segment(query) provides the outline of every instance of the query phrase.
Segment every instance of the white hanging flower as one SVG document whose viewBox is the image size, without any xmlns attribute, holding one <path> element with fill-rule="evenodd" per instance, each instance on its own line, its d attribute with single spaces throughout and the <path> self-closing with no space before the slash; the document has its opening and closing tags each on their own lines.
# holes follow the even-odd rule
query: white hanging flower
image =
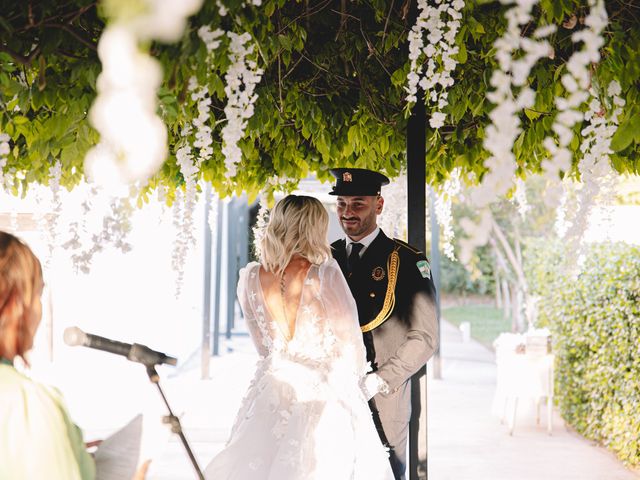
<svg viewBox="0 0 640 480">
<path fill-rule="evenodd" d="M 436 198 L 435 209 L 437 220 L 442 229 L 443 237 L 443 250 L 446 256 L 451 260 L 455 260 L 455 256 L 453 242 L 455 236 L 453 228 L 452 203 L 453 198 L 459 195 L 461 190 L 460 169 L 456 168 L 451 173 L 450 178 L 446 180 Z"/>
<path fill-rule="evenodd" d="M 407 200 L 406 177 L 406 172 L 403 172 L 384 189 L 384 207 L 382 213 L 378 218 L 378 224 L 384 232 L 393 237 L 405 239 L 407 234 L 406 228 L 407 224 Z"/>
<path fill-rule="evenodd" d="M 501 0 L 503 4 L 516 4 L 505 13 L 508 23 L 505 34 L 494 43 L 499 66 L 493 73 L 490 82 L 494 89 L 487 94 L 487 98 L 496 105 L 490 114 L 492 124 L 487 127 L 485 132 L 484 147 L 492 155 L 484 162 L 489 171 L 484 176 L 481 184 L 471 194 L 471 199 L 482 208 L 499 196 L 506 194 L 514 185 L 516 169 L 515 157 L 512 151 L 515 140 L 521 132 L 519 113 L 522 109 L 532 107 L 535 102 L 535 92 L 526 85 L 531 68 L 541 58 L 553 54 L 550 43 L 543 39 L 554 31 L 552 26 L 541 27 L 534 32 L 533 38 L 521 36 L 522 28 L 532 20 L 531 10 L 539 0 Z"/>
<path fill-rule="evenodd" d="M 160 168 L 167 155 L 167 133 L 165 125 L 157 115 L 157 91 L 162 80 L 162 73 L 158 62 L 139 49 L 139 42 L 151 40 L 176 41 L 182 34 L 188 17 L 200 8 L 203 0 L 186 0 L 177 2 L 172 0 L 144 0 L 144 6 L 138 15 L 119 18 L 105 28 L 98 44 L 98 54 L 102 63 L 102 71 L 97 80 L 98 95 L 89 113 L 89 119 L 100 135 L 100 142 L 87 153 L 85 160 L 85 170 L 87 178 L 103 186 L 112 186 L 125 183 L 145 182 Z"/>
<path fill-rule="evenodd" d="M 467 237 L 460 240 L 460 260 L 463 265 L 470 265 L 473 252 L 477 247 L 484 245 L 488 242 L 492 227 L 492 216 L 489 209 L 485 208 L 480 213 L 480 223 L 475 223 L 468 218 L 461 218 L 460 224 Z"/>
<path fill-rule="evenodd" d="M 531 206 L 527 199 L 525 182 L 520 178 L 518 178 L 515 183 L 516 186 L 513 198 L 514 198 L 518 208 L 518 212 L 520 213 L 522 219 L 524 219 L 529 211 L 531 210 Z"/>
<path fill-rule="evenodd" d="M 545 138 L 544 145 L 550 154 L 550 158 L 542 163 L 545 178 L 550 182 L 556 182 L 561 171 L 565 172 L 570 170 L 572 153 L 568 148 L 573 138 L 573 126 L 583 121 L 585 117 L 580 108 L 589 98 L 590 79 L 589 66 L 600 61 L 600 49 L 604 43 L 603 32 L 608 22 L 608 17 L 603 0 L 589 0 L 590 11 L 585 21 L 586 28 L 573 33 L 572 38 L 574 43 L 582 42 L 581 48 L 572 54 L 566 65 L 568 73 L 561 77 L 562 84 L 569 94 L 568 96 L 556 98 L 556 106 L 559 111 L 552 127 L 557 136 L 557 143 L 550 137 Z M 547 202 L 554 197 L 547 196 Z"/>
<path fill-rule="evenodd" d="M 406 97 L 407 102 L 414 104 L 417 100 L 417 89 L 419 85 L 424 91 L 425 104 L 430 105 L 430 126 L 437 129 L 444 125 L 445 115 L 440 111 L 448 105 L 448 90 L 454 83 L 451 75 L 458 63 L 453 57 L 459 52 L 459 48 L 455 45 L 455 38 L 460 26 L 461 11 L 465 4 L 463 0 L 437 0 L 438 6 L 430 6 L 426 0 L 418 0 L 418 17 L 408 36 L 409 40 L 409 48 L 410 70 L 407 76 Z M 428 59 L 426 71 L 423 75 L 422 66 L 419 62 L 421 58 Z M 427 44 L 425 45 L 423 37 L 427 31 Z M 446 24 L 442 16 L 447 19 Z"/>
<path fill-rule="evenodd" d="M 210 27 L 206 25 L 202 25 L 198 30 L 198 35 L 202 40 L 205 44 L 208 52 L 212 52 L 218 48 L 221 42 L 220 38 L 225 34 L 224 30 L 218 28 L 218 29 L 212 31 Z"/>
<path fill-rule="evenodd" d="M 580 188 L 576 195 L 576 207 L 572 209 L 571 224 L 562 235 L 575 244 L 575 249 L 582 249 L 582 240 L 595 203 L 599 199 L 601 203 L 608 204 L 613 203 L 615 180 L 615 174 L 611 167 L 609 154 L 613 153 L 610 147 L 611 140 L 617 129 L 625 101 L 620 97 L 621 89 L 617 81 L 613 81 L 609 84 L 605 97 L 608 115 L 603 114 L 604 109 L 597 91 L 590 89 L 591 99 L 585 118 L 589 124 L 582 131 L 583 138 L 580 147 L 583 157 L 578 166 L 580 173 Z"/>
<path fill-rule="evenodd" d="M 231 40 L 229 51 L 229 56 L 231 63 L 225 77 L 225 93 L 227 97 L 227 102 L 224 111 L 227 122 L 222 131 L 222 137 L 223 143 L 222 152 L 225 157 L 225 164 L 229 178 L 236 176 L 236 167 L 240 162 L 243 155 L 237 143 L 243 138 L 247 122 L 254 112 L 254 104 L 258 96 L 254 93 L 255 89 L 261 78 L 263 70 L 257 67 L 257 63 L 247 57 L 253 54 L 255 45 L 245 46 L 251 39 L 250 34 L 246 32 L 240 35 L 233 32 L 226 33 Z"/>
<path fill-rule="evenodd" d="M 9 188 L 9 175 L 5 175 L 4 170 L 7 164 L 7 157 L 10 152 L 10 146 L 9 144 L 10 138 L 8 134 L 0 132 L 0 190 L 5 190 Z"/>
<path fill-rule="evenodd" d="M 60 218 L 62 210 L 62 200 L 60 182 L 62 174 L 62 168 L 60 160 L 56 160 L 55 164 L 49 168 L 49 187 L 51 195 L 51 210 L 46 222 L 46 235 L 48 247 L 48 255 L 46 263 L 49 263 L 55 250 L 60 234 L 58 230 Z"/>
<path fill-rule="evenodd" d="M 264 236 L 266 228 L 269 218 L 269 209 L 264 199 L 260 199 L 260 207 L 257 216 L 256 223 L 253 230 L 254 240 L 254 251 L 257 257 L 257 258 L 261 258 L 261 248 L 262 240 Z"/>
</svg>

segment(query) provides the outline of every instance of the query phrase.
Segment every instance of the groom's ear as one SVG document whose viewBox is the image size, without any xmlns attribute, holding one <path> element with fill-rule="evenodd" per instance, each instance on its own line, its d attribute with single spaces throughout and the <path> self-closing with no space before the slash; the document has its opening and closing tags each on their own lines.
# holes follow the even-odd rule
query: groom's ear
<svg viewBox="0 0 640 480">
<path fill-rule="evenodd" d="M 382 196 L 378 195 L 376 199 L 375 208 L 376 206 L 376 214 L 379 215 L 382 213 L 384 205 L 384 199 Z"/>
</svg>

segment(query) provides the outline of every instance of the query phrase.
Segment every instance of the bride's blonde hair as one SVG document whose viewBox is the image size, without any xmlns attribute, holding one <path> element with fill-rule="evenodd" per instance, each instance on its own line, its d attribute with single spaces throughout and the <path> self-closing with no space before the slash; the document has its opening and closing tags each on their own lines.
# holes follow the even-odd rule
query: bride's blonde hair
<svg viewBox="0 0 640 480">
<path fill-rule="evenodd" d="M 297 195 L 289 195 L 277 203 L 270 214 L 269 220 L 262 238 L 260 251 L 261 261 L 265 269 L 277 275 L 281 274 L 289 263 L 294 255 L 298 254 L 313 264 L 320 264 L 330 258 L 331 254 L 327 239 L 328 223 L 329 219 L 328 214 L 322 203 L 313 197 Z"/>
</svg>

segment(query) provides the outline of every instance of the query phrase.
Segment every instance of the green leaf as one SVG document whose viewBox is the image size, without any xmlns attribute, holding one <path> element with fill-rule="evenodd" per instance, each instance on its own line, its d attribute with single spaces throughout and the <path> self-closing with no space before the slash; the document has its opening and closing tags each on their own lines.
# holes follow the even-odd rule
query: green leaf
<svg viewBox="0 0 640 480">
<path fill-rule="evenodd" d="M 389 149 L 389 141 L 387 137 L 386 136 L 382 136 L 380 139 L 380 150 L 383 155 L 387 153 Z"/>
<path fill-rule="evenodd" d="M 29 122 L 29 119 L 26 117 L 21 115 L 17 115 L 12 118 L 14 124 L 16 125 L 20 125 L 25 124 Z"/>
<path fill-rule="evenodd" d="M 283 34 L 279 34 L 281 35 L 278 35 L 278 40 L 281 46 L 286 50 L 290 52 L 292 50 L 292 46 L 291 39 L 287 36 Z"/>
<path fill-rule="evenodd" d="M 540 113 L 530 109 L 526 108 L 525 107 L 524 112 L 528 119 L 530 120 L 534 120 L 540 117 L 541 114 Z"/>
<path fill-rule="evenodd" d="M 459 46 L 459 51 L 457 55 L 457 57 L 459 64 L 465 64 L 467 60 L 467 51 L 466 46 L 464 42 L 461 42 Z"/>
<path fill-rule="evenodd" d="M 638 113 L 632 117 L 627 119 L 619 126 L 611 141 L 611 147 L 614 152 L 619 152 L 627 148 L 632 142 L 637 132 L 634 131 L 634 122 L 640 122 L 640 119 Z"/>
</svg>

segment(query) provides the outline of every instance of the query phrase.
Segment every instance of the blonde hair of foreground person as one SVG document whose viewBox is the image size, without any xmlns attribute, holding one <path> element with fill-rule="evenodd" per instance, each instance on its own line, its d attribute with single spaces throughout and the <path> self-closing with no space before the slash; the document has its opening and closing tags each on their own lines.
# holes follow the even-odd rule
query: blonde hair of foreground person
<svg viewBox="0 0 640 480">
<path fill-rule="evenodd" d="M 288 195 L 277 203 L 271 212 L 261 243 L 261 261 L 266 270 L 277 275 L 282 274 L 294 255 L 298 255 L 307 259 L 310 263 L 318 265 L 329 259 L 331 254 L 327 239 L 329 217 L 326 210 L 320 201 L 310 196 Z"/>
</svg>

